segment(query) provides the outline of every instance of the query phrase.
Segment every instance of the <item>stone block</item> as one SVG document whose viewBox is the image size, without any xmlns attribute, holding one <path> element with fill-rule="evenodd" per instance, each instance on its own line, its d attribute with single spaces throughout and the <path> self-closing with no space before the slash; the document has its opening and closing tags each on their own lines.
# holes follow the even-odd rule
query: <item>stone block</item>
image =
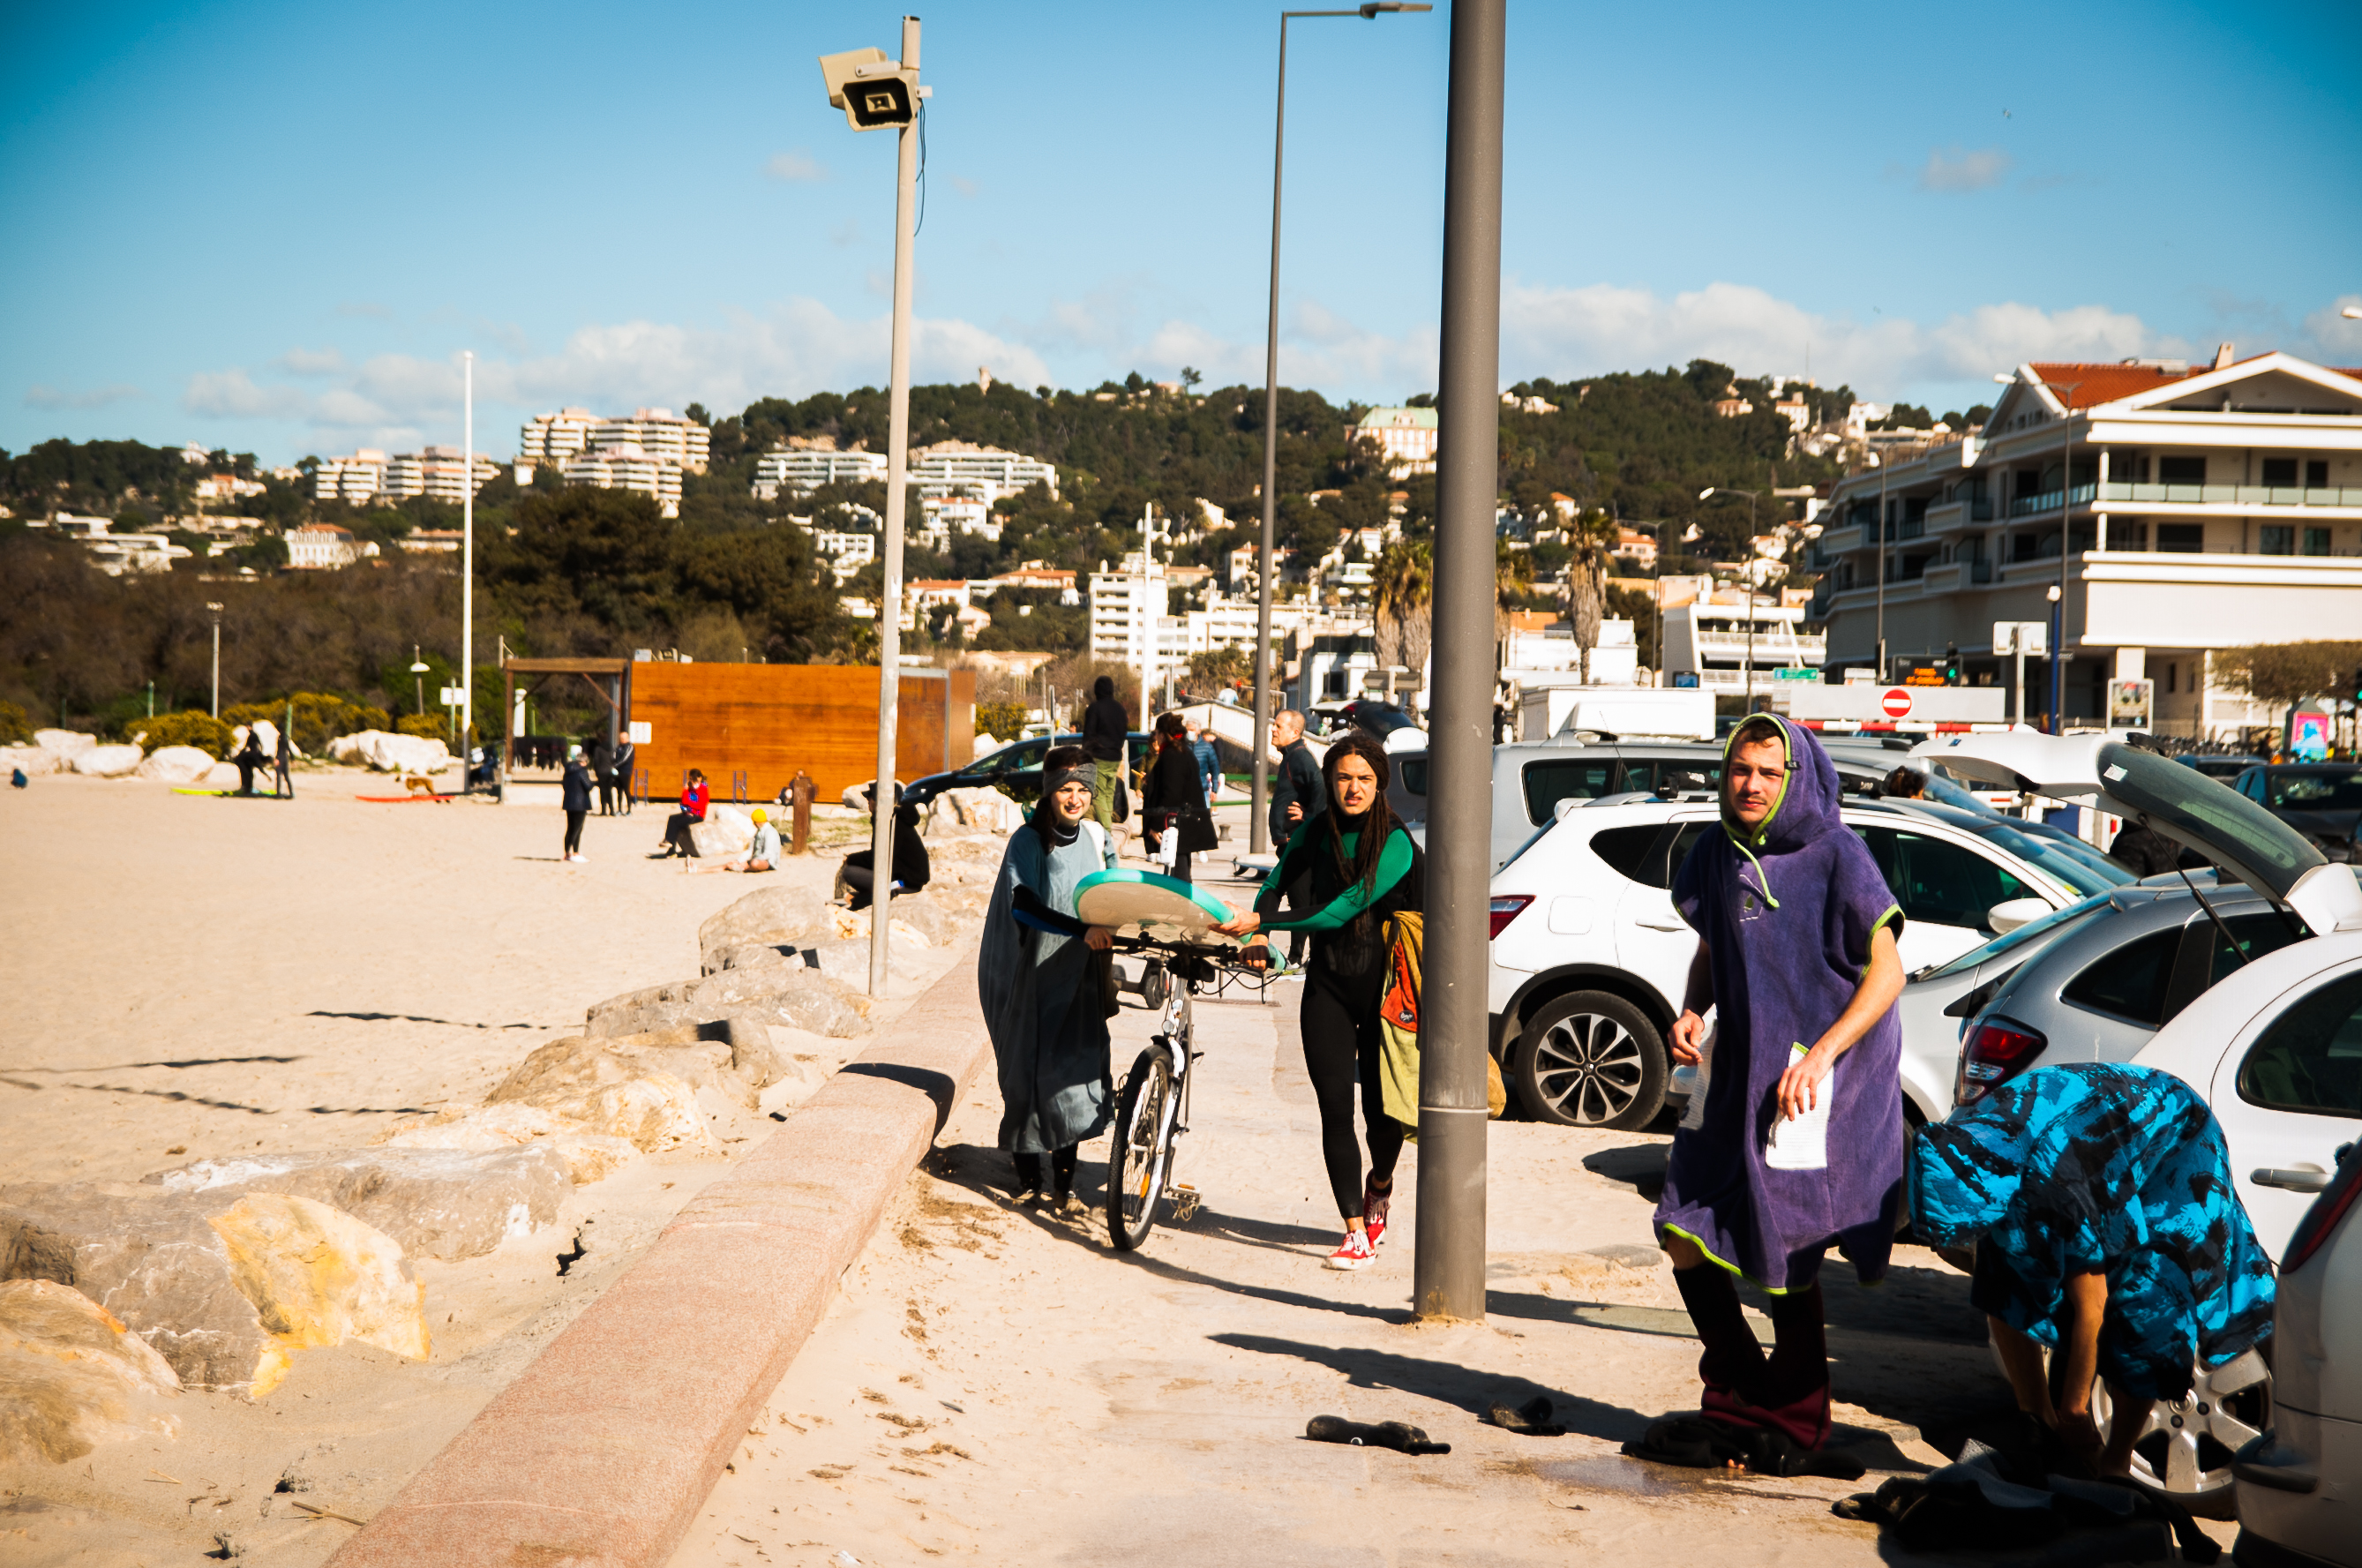
<svg viewBox="0 0 2362 1568">
<path fill-rule="evenodd" d="M 69 769 L 66 761 L 56 753 L 36 745 L 11 745 L 0 747 L 0 775 L 21 769 L 28 778 L 42 777 Z"/>
<path fill-rule="evenodd" d="M 41 728 L 33 733 L 34 745 L 69 761 L 75 756 L 96 746 L 99 743 L 96 734 L 53 728 Z"/>
<path fill-rule="evenodd" d="M 625 1137 L 590 1132 L 544 1108 L 513 1101 L 466 1110 L 451 1110 L 394 1127 L 379 1139 L 379 1148 L 481 1152 L 511 1150 L 528 1145 L 546 1146 L 561 1161 L 572 1184 L 581 1187 L 602 1179 L 639 1158 L 639 1150 Z"/>
<path fill-rule="evenodd" d="M 241 1198 L 225 1211 L 208 1216 L 209 1224 L 226 1244 L 234 1281 L 258 1311 L 262 1326 L 293 1349 L 330 1346 L 353 1339 L 417 1361 L 426 1359 L 430 1346 L 424 1317 L 424 1288 L 413 1276 L 400 1247 L 392 1240 L 350 1215 L 309 1198 L 257 1192 Z"/>
<path fill-rule="evenodd" d="M 547 1043 L 532 1054 L 486 1097 L 488 1104 L 513 1100 L 546 1106 L 564 1114 L 564 1104 L 592 1089 L 657 1072 L 670 1074 L 694 1091 L 712 1089 L 731 1102 L 753 1110 L 757 1088 L 735 1068 L 734 1045 L 727 1040 L 707 1040 L 690 1027 L 602 1038 L 578 1036 Z M 767 1040 L 762 1048 L 766 1059 L 770 1055 Z"/>
<path fill-rule="evenodd" d="M 210 774 L 216 760 L 201 748 L 186 745 L 171 745 L 160 748 L 147 756 L 134 770 L 137 777 L 176 786 L 190 785 Z"/>
<path fill-rule="evenodd" d="M 336 760 L 387 772 L 432 774 L 454 767 L 455 761 L 442 739 L 392 734 L 373 729 L 337 738 L 328 743 L 328 755 Z"/>
<path fill-rule="evenodd" d="M 59 1464 L 89 1453 L 98 1442 L 175 1431 L 169 1402 L 181 1391 L 180 1380 L 163 1358 L 122 1322 L 79 1291 L 48 1279 L 15 1279 L 0 1285 L 0 1463 L 39 1460 Z"/>
<path fill-rule="evenodd" d="M 713 955 L 744 945 L 789 944 L 804 935 L 822 921 L 825 904 L 817 889 L 793 886 L 764 887 L 739 899 L 703 922 L 699 931 L 699 943 L 710 973 L 723 966 L 711 960 Z"/>
<path fill-rule="evenodd" d="M 203 1160 L 142 1178 L 171 1192 L 213 1194 L 225 1203 L 247 1193 L 274 1193 L 308 1198 L 343 1210 L 394 1240 L 407 1255 L 455 1260 L 488 1253 L 508 1238 L 552 1222 L 573 1181 L 569 1162 L 558 1149 L 541 1142 L 486 1149 L 386 1148 Z"/>
<path fill-rule="evenodd" d="M 91 746 L 73 755 L 72 764 L 74 773 L 103 778 L 118 778 L 129 776 L 138 768 L 144 757 L 140 746 L 130 744 L 108 744 Z"/>
</svg>

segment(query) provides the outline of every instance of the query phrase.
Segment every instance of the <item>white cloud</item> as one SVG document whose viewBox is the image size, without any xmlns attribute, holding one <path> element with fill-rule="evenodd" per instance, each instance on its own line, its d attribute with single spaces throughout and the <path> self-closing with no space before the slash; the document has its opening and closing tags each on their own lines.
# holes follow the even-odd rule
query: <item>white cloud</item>
<svg viewBox="0 0 2362 1568">
<path fill-rule="evenodd" d="M 2342 313 L 2346 308 L 2362 309 L 2362 293 L 2342 295 L 2331 305 L 2310 313 L 2303 320 L 2308 348 L 2324 361 L 2350 366 L 2362 365 L 2362 319 L 2346 318 Z"/>
<path fill-rule="evenodd" d="M 274 363 L 278 369 L 293 375 L 326 375 L 344 370 L 347 362 L 341 352 L 333 347 L 316 350 L 297 347 L 281 355 Z"/>
<path fill-rule="evenodd" d="M 776 153 L 765 163 L 764 171 L 767 178 L 775 182 L 814 182 L 828 179 L 828 169 L 800 149 Z"/>
<path fill-rule="evenodd" d="M 26 406 L 46 410 L 94 410 L 118 403 L 145 397 L 145 391 L 135 385 L 117 383 L 80 392 L 70 392 L 44 385 L 34 385 L 26 391 L 23 400 Z"/>
<path fill-rule="evenodd" d="M 1965 150 L 1956 143 L 1948 149 L 1932 149 L 1926 161 L 1916 175 L 1915 182 L 1921 191 L 1947 193 L 1970 192 L 1991 188 L 2002 182 L 2013 165 L 2012 156 L 1999 147 Z"/>
</svg>

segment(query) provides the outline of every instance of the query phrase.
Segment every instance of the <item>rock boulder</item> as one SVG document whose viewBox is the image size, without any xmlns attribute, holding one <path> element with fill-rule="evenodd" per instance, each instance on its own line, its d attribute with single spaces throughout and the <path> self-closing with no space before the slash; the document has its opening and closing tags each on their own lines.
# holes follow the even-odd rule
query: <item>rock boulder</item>
<svg viewBox="0 0 2362 1568">
<path fill-rule="evenodd" d="M 343 1210 L 394 1240 L 406 1254 L 450 1261 L 481 1255 L 510 1237 L 552 1222 L 572 1183 L 568 1163 L 558 1150 L 543 1143 L 483 1151 L 377 1148 L 317 1154 L 208 1159 L 148 1176 L 142 1181 L 171 1192 L 215 1194 L 224 1203 L 248 1193 L 273 1193 L 311 1198 Z"/>
<path fill-rule="evenodd" d="M 424 1291 L 392 1239 L 344 1212 L 310 1198 L 257 1192 L 241 1198 L 223 1212 L 209 1216 L 209 1223 L 226 1245 L 234 1281 L 256 1309 L 263 1327 L 293 1349 L 330 1346 L 353 1339 L 419 1361 L 428 1357 L 430 1344 L 424 1316 Z"/>
<path fill-rule="evenodd" d="M 52 728 L 45 728 L 34 731 L 33 741 L 34 745 L 63 759 L 68 759 L 98 745 L 98 738 L 95 734 Z"/>
<path fill-rule="evenodd" d="M 1025 809 L 1010 797 L 993 788 L 949 789 L 938 795 L 939 811 L 963 828 L 996 834 L 1006 834 L 1025 822 Z"/>
<path fill-rule="evenodd" d="M 405 735 L 370 729 L 330 741 L 327 750 L 333 759 L 387 772 L 434 774 L 454 766 L 455 761 L 441 738 Z"/>
<path fill-rule="evenodd" d="M 66 769 L 66 764 L 58 754 L 36 745 L 11 745 L 0 747 L 0 775 L 20 769 L 29 778 L 47 776 Z"/>
<path fill-rule="evenodd" d="M 723 966 L 711 961 L 715 955 L 746 944 L 783 944 L 794 942 L 821 922 L 826 904 L 817 889 L 788 885 L 763 888 L 745 895 L 703 922 L 699 931 L 700 947 L 708 959 L 708 973 Z"/>
<path fill-rule="evenodd" d="M 0 1285 L 0 1463 L 43 1461 L 59 1464 L 89 1453 L 98 1441 L 173 1431 L 176 1424 L 167 1407 L 182 1386 L 169 1364 L 126 1325 L 78 1290 L 45 1278 L 12 1280 Z"/>
<path fill-rule="evenodd" d="M 513 1101 L 542 1105 L 563 1112 L 563 1105 L 592 1089 L 656 1072 L 668 1073 L 695 1091 L 711 1088 L 733 1103 L 752 1110 L 757 1105 L 757 1088 L 735 1069 L 729 1042 L 701 1039 L 696 1028 L 679 1028 L 602 1039 L 579 1036 L 550 1042 L 536 1049 L 486 1097 L 488 1104 Z"/>
<path fill-rule="evenodd" d="M 78 774 L 104 778 L 119 778 L 130 775 L 138 768 L 143 759 L 141 748 L 135 744 L 110 744 L 94 745 L 75 753 L 72 759 L 72 769 Z"/>
<path fill-rule="evenodd" d="M 171 745 L 160 748 L 148 756 L 135 769 L 137 777 L 176 786 L 190 785 L 210 774 L 215 764 L 215 759 L 200 748 L 187 745 Z"/>
<path fill-rule="evenodd" d="M 380 1137 L 378 1147 L 392 1149 L 501 1152 L 529 1146 L 546 1147 L 561 1161 L 572 1184 L 582 1187 L 602 1179 L 640 1158 L 638 1149 L 625 1138 L 587 1131 L 541 1107 L 508 1102 L 467 1110 L 451 1110 L 398 1126 Z"/>
</svg>

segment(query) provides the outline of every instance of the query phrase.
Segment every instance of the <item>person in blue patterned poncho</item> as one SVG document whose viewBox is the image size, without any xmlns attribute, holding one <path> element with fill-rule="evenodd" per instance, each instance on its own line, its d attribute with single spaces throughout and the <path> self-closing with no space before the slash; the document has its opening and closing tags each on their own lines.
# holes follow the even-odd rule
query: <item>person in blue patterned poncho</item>
<svg viewBox="0 0 2362 1568">
<path fill-rule="evenodd" d="M 2020 1406 L 2104 1474 L 2123 1474 L 2153 1401 L 2185 1397 L 2196 1365 L 2222 1366 L 2271 1333 L 2274 1277 L 2234 1188 L 2224 1136 L 2205 1101 L 2175 1076 L 2129 1065 L 2081 1063 L 2041 1068 L 1998 1087 L 1922 1132 L 1910 1158 L 1910 1218 L 1919 1238 L 1935 1247 L 1976 1246 L 1972 1302 L 1985 1312 Z M 2095 1375 L 2109 1386 L 2114 1426 L 2103 1445 L 2090 1408 Z M 2040 1349 L 2066 1356 L 2062 1400 L 2053 1405 Z"/>
</svg>

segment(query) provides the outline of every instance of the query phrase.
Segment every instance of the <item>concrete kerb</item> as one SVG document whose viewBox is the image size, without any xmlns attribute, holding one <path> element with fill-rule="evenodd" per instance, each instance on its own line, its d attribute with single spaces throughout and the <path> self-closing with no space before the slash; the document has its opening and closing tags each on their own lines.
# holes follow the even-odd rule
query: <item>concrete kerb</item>
<svg viewBox="0 0 2362 1568">
<path fill-rule="evenodd" d="M 969 950 L 895 1022 L 890 1035 L 848 1065 L 727 1176 L 688 1203 L 645 1253 L 331 1559 L 332 1568 L 543 1564 L 549 1568 L 653 1568 L 669 1559 L 767 1398 L 819 1321 L 840 1276 L 864 1249 L 898 1187 L 931 1145 L 946 1114 L 988 1052 Z"/>
</svg>

